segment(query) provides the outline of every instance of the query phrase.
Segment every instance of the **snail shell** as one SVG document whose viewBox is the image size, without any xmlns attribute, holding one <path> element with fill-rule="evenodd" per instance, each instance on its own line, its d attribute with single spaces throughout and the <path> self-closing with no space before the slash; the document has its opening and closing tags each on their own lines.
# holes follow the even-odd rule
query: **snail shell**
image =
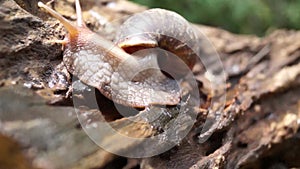
<svg viewBox="0 0 300 169">
<path fill-rule="evenodd" d="M 157 9 L 150 9 L 132 16 L 125 21 L 117 33 L 115 40 L 117 44 L 127 52 L 132 53 L 138 50 L 148 48 L 154 48 L 158 47 L 163 49 L 174 54 L 173 56 L 169 55 L 164 55 L 164 57 L 158 57 L 159 62 L 159 66 L 164 70 L 173 74 L 182 74 L 187 73 L 183 66 L 179 62 L 183 62 L 187 65 L 189 69 L 193 68 L 197 60 L 200 51 L 199 38 L 191 24 L 181 16 L 174 12 L 168 10 L 156 8 Z M 172 57 L 175 55 L 176 57 Z"/>
<path fill-rule="evenodd" d="M 125 23 L 117 37 L 118 46 L 88 29 L 82 19 L 82 14 L 79 0 L 76 0 L 77 26 L 71 23 L 55 11 L 40 2 L 37 4 L 46 10 L 63 24 L 68 32 L 68 37 L 63 44 L 65 47 L 63 61 L 69 72 L 77 77 L 83 82 L 98 89 L 102 94 L 116 102 L 125 105 L 135 107 L 144 107 L 155 104 L 166 105 L 176 105 L 180 100 L 180 88 L 175 80 L 164 75 L 161 71 L 154 69 L 145 70 L 138 78 L 132 78 L 130 74 L 134 74 L 144 66 L 152 68 L 158 68 L 157 55 L 147 53 L 142 57 L 138 57 L 125 52 L 130 48 L 148 48 L 151 43 L 153 48 L 157 46 L 177 54 L 178 53 L 181 59 L 192 69 L 194 61 L 194 54 L 192 49 L 195 44 L 196 35 L 194 34 L 187 21 L 176 13 L 160 9 L 154 9 L 135 15 Z M 139 31 L 141 36 L 134 36 Z M 141 39 L 135 42 L 134 39 Z M 135 27 L 130 25 L 135 23 Z M 171 37 L 181 37 L 178 39 Z"/>
</svg>

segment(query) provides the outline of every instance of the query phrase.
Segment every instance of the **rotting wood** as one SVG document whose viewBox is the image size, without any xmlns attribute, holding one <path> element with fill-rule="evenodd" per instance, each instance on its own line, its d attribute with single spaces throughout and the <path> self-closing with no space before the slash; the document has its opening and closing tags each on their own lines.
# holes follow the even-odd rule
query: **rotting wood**
<svg viewBox="0 0 300 169">
<path fill-rule="evenodd" d="M 278 30 L 264 38 L 259 38 L 254 36 L 236 35 L 220 29 L 199 25 L 199 29 L 210 39 L 219 53 L 227 75 L 227 96 L 226 107 L 216 124 L 211 128 L 212 136 L 204 143 L 198 143 L 199 131 L 206 116 L 201 114 L 193 129 L 185 139 L 173 149 L 161 155 L 146 159 L 139 160 L 140 168 L 158 167 L 165 168 L 171 167 L 176 168 L 245 168 L 300 167 L 299 160 L 299 147 L 300 85 L 300 42 L 300 32 L 288 30 Z M 1 85 L 1 130 L 1 134 L 15 140 L 19 144 L 25 159 L 32 163 L 33 167 L 50 168 L 100 168 L 117 158 L 116 156 L 105 152 L 93 143 L 78 126 L 78 122 L 70 99 L 64 97 L 67 88 L 57 88 L 57 94 L 47 88 L 49 78 L 52 72 L 59 64 L 61 60 L 61 47 L 56 44 L 49 43 L 49 40 L 60 39 L 65 35 L 63 28 L 41 11 L 34 5 L 37 1 L 8 0 L 0 2 L 0 26 L 0 33 Z M 84 15 L 90 28 L 112 39 L 114 33 L 127 16 L 146 9 L 125 1 L 116 1 L 118 9 L 111 9 L 99 2 L 97 7 L 92 7 L 95 11 L 100 12 L 106 19 L 101 21 L 88 11 L 93 5 L 94 1 L 88 1 L 87 5 L 83 7 L 85 11 Z M 64 13 L 67 17 L 72 19 L 74 15 L 72 3 L 68 1 L 63 8 L 60 3 L 54 4 L 58 11 Z M 31 90 L 16 86 L 18 82 L 32 88 Z M 35 93 L 36 92 L 43 96 L 48 95 L 45 101 L 38 98 Z M 200 90 L 209 98 L 209 88 Z M 200 113 L 208 113 L 203 102 Z M 47 101 L 61 106 L 46 105 Z M 210 112 L 216 112 L 217 107 Z M 71 11 L 65 11 L 61 9 L 68 9 Z M 148 135 L 154 134 L 149 131 Z M 126 3 L 126 8 L 122 4 Z"/>
</svg>

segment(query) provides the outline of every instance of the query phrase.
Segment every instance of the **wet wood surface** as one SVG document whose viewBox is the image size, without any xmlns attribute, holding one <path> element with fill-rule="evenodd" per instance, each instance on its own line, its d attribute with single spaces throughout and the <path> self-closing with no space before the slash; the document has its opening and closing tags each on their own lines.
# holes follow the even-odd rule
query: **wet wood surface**
<svg viewBox="0 0 300 169">
<path fill-rule="evenodd" d="M 59 44 L 51 43 L 51 40 L 62 39 L 66 33 L 62 26 L 54 19 L 37 7 L 37 1 L 17 0 L 1 0 L 0 5 L 0 97 L 0 168 L 44 168 L 48 169 L 57 168 L 158 168 L 283 168 L 300 167 L 300 142 L 299 138 L 300 108 L 300 32 L 292 30 L 277 30 L 261 38 L 250 35 L 236 35 L 221 29 L 200 25 L 194 25 L 205 34 L 216 49 L 222 61 L 226 75 L 226 101 L 225 108 L 220 114 L 217 109 L 221 106 L 216 102 L 213 109 L 206 109 L 212 93 L 203 78 L 203 74 L 195 73 L 202 94 L 197 121 L 187 136 L 172 149 L 160 155 L 148 158 L 134 159 L 117 156 L 102 149 L 93 142 L 82 129 L 74 109 L 72 99 L 68 94 L 68 89 L 71 84 L 70 77 L 65 69 L 61 64 L 62 58 L 62 49 Z M 125 1 L 100 1 L 87 1 L 83 4 L 84 18 L 89 28 L 111 40 L 122 23 L 129 16 L 147 8 Z M 138 137 L 149 137 L 157 132 L 158 127 L 166 129 L 163 118 L 149 124 L 135 125 L 128 123 L 127 118 L 120 118 L 110 101 L 92 89 L 91 95 L 97 94 L 103 106 L 101 114 L 96 108 L 82 108 L 78 112 L 87 112 L 98 121 L 107 121 L 122 133 Z M 53 2 L 52 7 L 67 18 L 75 21 L 74 5 L 72 0 Z M 112 135 L 102 140 L 110 143 L 111 147 L 117 150 L 130 152 L 141 143 L 125 144 Z M 200 133 L 203 123 L 207 119 L 207 114 L 218 119 L 206 133 Z M 205 142 L 201 142 L 201 138 L 207 135 L 212 135 Z M 171 112 L 177 115 L 176 108 L 169 108 Z M 131 118 L 140 118 L 136 115 Z"/>
</svg>

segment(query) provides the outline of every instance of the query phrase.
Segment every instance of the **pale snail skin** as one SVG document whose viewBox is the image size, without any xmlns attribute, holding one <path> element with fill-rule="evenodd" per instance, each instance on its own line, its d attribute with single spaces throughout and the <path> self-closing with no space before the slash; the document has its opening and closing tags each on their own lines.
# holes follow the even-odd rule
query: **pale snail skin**
<svg viewBox="0 0 300 169">
<path fill-rule="evenodd" d="M 151 56 L 143 58 L 136 58 L 136 56 L 129 54 L 123 50 L 129 47 L 141 46 L 146 48 L 151 47 L 161 46 L 167 50 L 178 52 L 182 54 L 183 61 L 192 69 L 194 62 L 194 57 L 192 51 L 186 51 L 186 43 L 179 43 L 172 40 L 168 42 L 167 37 L 159 36 L 163 34 L 168 35 L 174 35 L 188 36 L 186 39 L 190 41 L 195 38 L 193 32 L 186 32 L 188 24 L 186 20 L 176 13 L 160 9 L 154 9 L 138 14 L 150 18 L 158 13 L 170 17 L 169 21 L 174 23 L 185 29 L 179 33 L 173 29 L 170 33 L 165 31 L 169 29 L 161 30 L 156 30 L 156 34 L 148 34 L 148 37 L 142 36 L 136 36 L 132 39 L 126 37 L 130 37 L 132 29 L 128 29 L 130 25 L 136 18 L 134 16 L 126 22 L 118 35 L 119 43 L 119 47 L 114 44 L 110 41 L 93 32 L 87 28 L 82 19 L 82 14 L 79 0 L 76 0 L 77 25 L 74 25 L 59 14 L 41 2 L 37 3 L 39 7 L 43 8 L 62 23 L 68 32 L 68 37 L 64 43 L 64 51 L 63 62 L 70 73 L 76 76 L 83 82 L 98 89 L 102 94 L 116 102 L 127 106 L 138 107 L 146 107 L 152 105 L 175 105 L 179 103 L 180 99 L 180 90 L 176 81 L 167 77 L 159 71 L 150 70 L 144 74 L 148 76 L 140 76 L 136 81 L 127 81 L 126 72 L 121 72 L 119 67 L 125 60 L 131 60 L 128 66 L 134 69 L 147 62 Z M 141 31 L 149 32 L 153 32 L 151 29 L 147 31 L 144 26 Z M 173 43 L 173 47 L 167 47 L 169 43 Z M 133 33 L 137 33 L 136 29 Z M 141 44 L 141 41 L 146 42 Z M 137 41 L 133 39 L 140 39 Z"/>
</svg>

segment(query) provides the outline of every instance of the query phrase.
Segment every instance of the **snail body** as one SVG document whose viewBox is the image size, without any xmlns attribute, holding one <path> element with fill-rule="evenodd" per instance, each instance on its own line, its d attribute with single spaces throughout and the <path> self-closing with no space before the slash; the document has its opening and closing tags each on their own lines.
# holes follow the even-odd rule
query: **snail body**
<svg viewBox="0 0 300 169">
<path fill-rule="evenodd" d="M 63 62 L 70 73 L 76 76 L 83 82 L 98 89 L 102 94 L 116 102 L 125 105 L 135 107 L 144 107 L 155 104 L 166 105 L 176 105 L 180 100 L 180 90 L 178 85 L 175 80 L 168 77 L 158 70 L 152 70 L 146 71 L 132 80 L 129 76 L 128 71 L 134 73 L 144 65 L 150 65 L 150 67 L 158 67 L 158 63 L 155 62 L 158 56 L 150 54 L 142 58 L 125 52 L 130 48 L 146 48 L 160 46 L 173 52 L 180 52 L 185 49 L 188 43 L 183 43 L 179 44 L 173 40 L 168 41 L 166 37 L 161 36 L 162 32 L 156 30 L 156 34 L 147 33 L 147 37 L 141 33 L 146 29 L 140 31 L 142 36 L 129 36 L 135 30 L 129 29 L 131 23 L 135 21 L 135 17 L 129 20 L 123 27 L 117 37 L 118 38 L 117 45 L 110 41 L 93 32 L 87 28 L 83 21 L 82 16 L 81 8 L 78 0 L 76 1 L 77 24 L 74 25 L 52 9 L 40 2 L 39 1 L 38 6 L 43 8 L 60 21 L 68 31 L 68 37 L 64 43 L 64 49 Z M 182 52 L 183 61 L 191 68 L 194 62 L 189 51 L 187 52 Z M 174 23 L 179 15 L 165 10 L 161 10 L 170 15 L 177 17 L 169 21 Z M 161 11 L 157 9 L 144 13 L 151 16 L 156 13 Z M 167 47 L 168 43 L 174 43 L 177 47 L 173 48 Z M 180 20 L 187 22 L 181 16 Z M 135 41 L 133 39 L 140 39 Z M 189 39 L 195 39 L 193 37 Z M 175 35 L 171 32 L 169 33 Z"/>
</svg>

